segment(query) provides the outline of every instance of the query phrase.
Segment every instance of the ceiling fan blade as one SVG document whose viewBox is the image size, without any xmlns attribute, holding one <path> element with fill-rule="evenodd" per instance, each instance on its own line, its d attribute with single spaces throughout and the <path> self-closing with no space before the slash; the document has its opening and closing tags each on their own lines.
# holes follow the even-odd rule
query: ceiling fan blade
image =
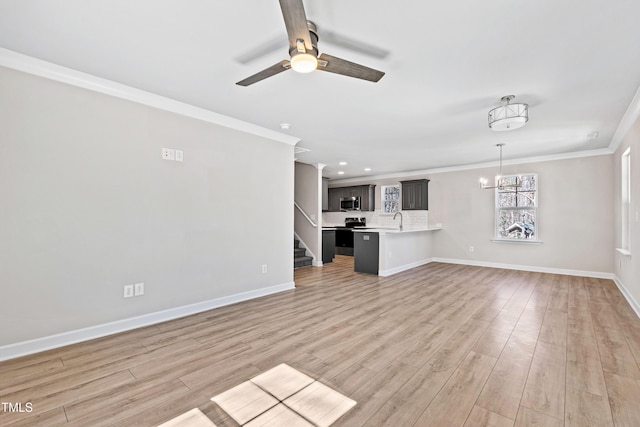
<svg viewBox="0 0 640 427">
<path fill-rule="evenodd" d="M 382 59 L 386 58 L 389 54 L 389 51 L 363 42 L 329 31 L 322 30 L 321 37 L 323 42 L 328 42 L 337 46 L 342 47 L 364 54 L 377 58 Z"/>
<path fill-rule="evenodd" d="M 278 36 L 266 41 L 257 46 L 250 49 L 239 55 L 234 59 L 241 64 L 246 64 L 255 60 L 261 57 L 276 51 L 276 50 L 284 48 L 284 39 L 282 36 Z"/>
<path fill-rule="evenodd" d="M 248 86 L 255 83 L 272 76 L 287 70 L 290 69 L 290 60 L 284 60 L 257 73 L 247 78 L 236 83 L 237 85 L 244 86 Z"/>
<path fill-rule="evenodd" d="M 325 54 L 321 54 L 319 57 L 319 64 L 317 68 L 319 70 L 326 71 L 347 76 L 375 82 L 379 81 L 383 77 L 385 73 L 377 70 L 342 59 Z"/>
<path fill-rule="evenodd" d="M 289 41 L 290 49 L 293 49 L 297 47 L 297 40 L 302 40 L 307 51 L 313 50 L 313 48 L 307 24 L 307 20 L 302 0 L 280 0 L 280 4 L 284 19 Z"/>
</svg>

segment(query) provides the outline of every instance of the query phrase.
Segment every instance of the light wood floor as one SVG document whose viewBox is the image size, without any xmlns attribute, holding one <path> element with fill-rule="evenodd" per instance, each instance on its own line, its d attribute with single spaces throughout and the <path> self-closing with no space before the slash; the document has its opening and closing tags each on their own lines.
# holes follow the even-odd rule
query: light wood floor
<svg viewBox="0 0 640 427">
<path fill-rule="evenodd" d="M 352 272 L 352 257 L 337 257 L 335 263 L 321 268 L 309 267 L 295 271 L 297 289 L 134 331 L 0 363 L 0 402 L 32 402 L 33 413 L 13 414 L 0 411 L 0 425 L 22 425 L 125 426 L 158 424 L 196 407 L 220 426 L 236 426 L 209 398 L 283 362 L 357 401 L 357 405 L 336 422 L 336 426 L 603 426 L 640 426 L 640 322 L 612 281 L 586 278 L 434 263 L 386 278 Z"/>
</svg>

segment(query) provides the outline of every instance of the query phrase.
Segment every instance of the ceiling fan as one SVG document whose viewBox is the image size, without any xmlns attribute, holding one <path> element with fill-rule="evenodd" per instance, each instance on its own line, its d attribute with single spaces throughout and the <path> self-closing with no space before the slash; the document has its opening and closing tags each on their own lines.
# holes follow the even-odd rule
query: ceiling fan
<svg viewBox="0 0 640 427">
<path fill-rule="evenodd" d="M 306 73 L 316 70 L 325 71 L 374 82 L 379 81 L 386 73 L 323 53 L 318 56 L 317 44 L 318 40 L 317 28 L 313 21 L 307 21 L 302 0 L 279 0 L 284 19 L 289 41 L 289 60 L 284 60 L 249 77 L 236 83 L 241 86 L 248 86 L 262 80 L 292 68 L 297 72 Z"/>
</svg>

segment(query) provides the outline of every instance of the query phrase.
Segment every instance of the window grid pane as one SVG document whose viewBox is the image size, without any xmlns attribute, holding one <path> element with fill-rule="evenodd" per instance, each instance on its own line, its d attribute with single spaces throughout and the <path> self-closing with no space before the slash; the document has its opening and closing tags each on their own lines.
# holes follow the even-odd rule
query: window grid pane
<svg viewBox="0 0 640 427">
<path fill-rule="evenodd" d="M 383 212 L 388 214 L 399 212 L 400 186 L 400 185 L 393 185 L 389 186 L 381 186 L 382 204 L 382 208 Z"/>
</svg>

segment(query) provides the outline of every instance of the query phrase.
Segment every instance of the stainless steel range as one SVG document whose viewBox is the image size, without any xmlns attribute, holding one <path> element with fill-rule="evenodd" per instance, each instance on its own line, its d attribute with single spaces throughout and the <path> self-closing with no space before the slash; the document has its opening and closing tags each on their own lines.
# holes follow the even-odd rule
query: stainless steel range
<svg viewBox="0 0 640 427">
<path fill-rule="evenodd" d="M 354 252 L 353 250 L 354 244 L 353 228 L 366 228 L 366 217 L 347 217 L 345 220 L 345 227 L 337 227 L 336 232 L 336 249 L 335 253 L 338 255 L 342 255 L 353 256 Z"/>
<path fill-rule="evenodd" d="M 364 217 L 348 217 L 346 218 L 345 219 L 345 227 L 350 228 L 361 227 L 365 227 L 366 225 L 366 218 Z"/>
</svg>

